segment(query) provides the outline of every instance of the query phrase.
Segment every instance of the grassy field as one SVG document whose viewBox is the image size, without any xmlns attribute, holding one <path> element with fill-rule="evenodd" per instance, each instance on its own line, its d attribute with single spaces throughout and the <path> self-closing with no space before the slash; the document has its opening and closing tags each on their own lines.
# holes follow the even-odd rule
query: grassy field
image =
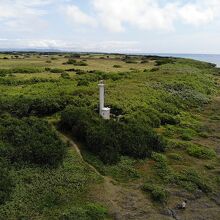
<svg viewBox="0 0 220 220">
<path fill-rule="evenodd" d="M 192 208 L 184 213 L 176 211 L 178 215 L 187 219 L 195 219 L 199 216 L 192 212 L 197 208 L 204 213 L 203 206 L 199 203 L 202 199 L 213 208 L 208 217 L 213 220 L 219 213 L 218 204 L 212 201 L 219 198 L 220 180 L 219 176 L 220 168 L 219 148 L 220 132 L 220 70 L 211 64 L 185 59 L 117 55 L 99 54 L 84 54 L 78 55 L 65 53 L 55 54 L 48 54 L 25 53 L 23 54 L 0 54 L 0 112 L 3 118 L 9 115 L 20 120 L 24 117 L 36 117 L 55 125 L 59 124 L 61 114 L 68 106 L 88 108 L 91 112 L 96 112 L 98 107 L 98 81 L 104 78 L 106 85 L 106 105 L 111 107 L 114 120 L 118 120 L 122 123 L 128 123 L 133 120 L 150 129 L 166 141 L 166 148 L 164 152 L 153 152 L 145 158 L 137 158 L 120 153 L 118 163 L 110 164 L 104 163 L 100 157 L 90 151 L 84 142 L 76 140 L 74 134 L 68 131 L 80 148 L 83 158 L 80 158 L 77 152 L 69 146 L 65 157 L 60 165 L 54 168 L 32 164 L 9 163 L 9 172 L 14 184 L 13 188 L 8 199 L 0 205 L 0 219 L 113 219 L 114 209 L 118 209 L 122 219 L 126 219 L 125 214 L 126 210 L 135 216 L 135 211 L 129 206 L 122 207 L 121 203 L 126 203 L 125 199 L 119 196 L 123 194 L 128 194 L 129 190 L 142 200 L 146 200 L 152 209 L 152 217 L 160 213 L 159 218 L 169 219 L 170 215 L 162 214 L 161 208 L 175 210 L 175 205 L 185 199 L 189 200 Z M 107 201 L 108 188 L 112 197 L 114 193 L 120 192 L 115 207 Z M 100 175 L 82 160 L 85 160 L 99 171 Z M 135 208 L 146 208 L 144 202 Z M 0 142 L 7 144 L 2 137 Z M 105 180 L 106 175 L 112 181 Z M 97 192 L 103 187 L 103 193 Z M 0 132 L 4 132 L 4 128 L 0 128 Z"/>
</svg>

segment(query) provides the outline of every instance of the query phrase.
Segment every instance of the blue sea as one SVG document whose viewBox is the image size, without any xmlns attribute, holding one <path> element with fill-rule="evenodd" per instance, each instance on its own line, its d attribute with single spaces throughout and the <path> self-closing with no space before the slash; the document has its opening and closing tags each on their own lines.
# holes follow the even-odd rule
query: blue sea
<svg viewBox="0 0 220 220">
<path fill-rule="evenodd" d="M 152 54 L 143 54 L 146 55 L 151 55 L 166 56 L 173 57 L 188 58 L 196 60 L 203 61 L 216 64 L 218 68 L 219 66 L 220 68 L 220 54 L 169 54 L 159 53 L 156 53 Z"/>
</svg>

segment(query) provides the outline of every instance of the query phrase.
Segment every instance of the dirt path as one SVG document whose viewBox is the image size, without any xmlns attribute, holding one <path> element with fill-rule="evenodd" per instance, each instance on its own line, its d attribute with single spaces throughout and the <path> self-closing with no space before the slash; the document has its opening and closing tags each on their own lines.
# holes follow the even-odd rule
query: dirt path
<svg viewBox="0 0 220 220">
<path fill-rule="evenodd" d="M 84 159 L 79 148 L 71 138 L 66 135 L 62 133 L 57 131 L 59 136 L 61 139 L 62 140 L 66 143 L 67 143 L 72 147 L 73 147 L 79 156 L 82 161 L 92 170 L 97 174 L 102 176 L 104 179 L 104 176 L 103 176 L 98 172 L 96 168 L 84 160 Z"/>
</svg>

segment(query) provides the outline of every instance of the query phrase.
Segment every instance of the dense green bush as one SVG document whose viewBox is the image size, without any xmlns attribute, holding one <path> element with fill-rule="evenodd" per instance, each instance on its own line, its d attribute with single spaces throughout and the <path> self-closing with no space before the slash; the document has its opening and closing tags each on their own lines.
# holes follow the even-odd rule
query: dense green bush
<svg viewBox="0 0 220 220">
<path fill-rule="evenodd" d="M 99 153 L 99 155 L 103 162 L 108 163 L 114 163 L 118 161 L 121 147 L 121 141 L 119 138 L 120 132 L 120 128 L 121 126 L 117 123 L 111 120 L 110 121 L 106 121 L 100 118 L 99 117 L 99 121 L 96 122 L 98 123 L 92 123 L 87 127 L 86 136 L 86 141 L 87 147 L 91 152 L 95 153 Z"/>
<path fill-rule="evenodd" d="M 11 191 L 12 191 L 13 187 L 13 181 L 11 176 L 10 175 L 10 174 L 7 162 L 2 158 L 0 156 L 0 205 L 4 203 L 5 201 L 9 199 Z M 2 147 L 3 143 L 0 143 L 0 150 Z"/>
<path fill-rule="evenodd" d="M 102 220 L 106 219 L 107 215 L 107 210 L 103 207 L 97 204 L 90 203 L 85 206 L 86 207 L 80 208 L 76 208 L 69 210 L 68 211 L 63 213 L 59 218 L 59 220 Z"/>
<path fill-rule="evenodd" d="M 88 64 L 83 61 L 80 61 L 75 64 L 73 65 L 78 66 L 88 66 Z"/>
<path fill-rule="evenodd" d="M 132 123 L 130 124 L 126 124 L 121 127 L 119 132 L 121 133 L 120 143 L 121 147 L 122 154 L 137 158 L 144 158 L 150 155 L 152 151 L 163 152 L 165 149 L 166 144 L 164 139 L 156 134 L 150 127 L 146 127 L 141 124 L 137 123 Z"/>
<path fill-rule="evenodd" d="M 12 72 L 7 69 L 0 69 L 0 77 L 4 77 L 8 74 L 11 74 Z"/>
<path fill-rule="evenodd" d="M 72 58 L 69 58 L 67 62 L 63 64 L 74 64 L 78 61 Z"/>
<path fill-rule="evenodd" d="M 89 84 L 89 80 L 86 79 L 84 78 L 85 79 L 81 78 L 77 80 L 77 86 L 88 86 Z"/>
<path fill-rule="evenodd" d="M 169 158 L 173 159 L 171 160 L 182 161 L 183 159 L 183 158 L 180 154 L 176 153 L 170 153 L 169 156 Z"/>
<path fill-rule="evenodd" d="M 0 98 L 0 112 L 8 112 L 14 115 L 19 117 L 23 117 L 31 115 L 40 116 L 50 115 L 62 110 L 69 104 L 73 102 L 73 97 L 67 96 L 59 95 L 54 97 L 47 96 L 49 97 L 34 98 L 24 97 L 12 98 L 7 100 L 3 99 Z"/>
<path fill-rule="evenodd" d="M 168 124 L 172 125 L 176 125 L 180 123 L 180 121 L 177 117 L 173 117 L 172 115 L 165 113 L 161 113 L 163 114 L 160 114 L 161 125 L 165 125 Z"/>
<path fill-rule="evenodd" d="M 84 108 L 77 108 L 72 106 L 63 111 L 61 115 L 61 127 L 65 129 L 71 130 L 74 136 L 81 140 L 85 142 L 87 147 L 90 151 L 99 155 L 103 162 L 108 163 L 113 163 L 119 160 L 120 154 L 129 156 L 137 158 L 144 158 L 149 155 L 153 151 L 164 151 L 166 144 L 164 140 L 160 137 L 149 127 L 143 126 L 143 124 L 134 121 L 129 123 L 125 123 L 117 122 L 113 120 L 104 120 L 95 113 L 88 109 Z"/>
<path fill-rule="evenodd" d="M 55 68 L 48 70 L 52 73 L 63 73 L 65 71 L 63 69 Z"/>
<path fill-rule="evenodd" d="M 166 64 L 173 64 L 175 62 L 174 59 L 170 58 L 160 58 L 159 60 L 159 57 L 156 61 L 156 65 L 158 66 Z"/>
<path fill-rule="evenodd" d="M 61 78 L 68 79 L 70 79 L 71 78 L 69 74 L 65 72 L 61 73 Z"/>
<path fill-rule="evenodd" d="M 160 153 L 153 152 L 152 155 L 152 160 L 153 158 L 155 162 L 156 162 L 154 166 L 155 169 L 157 174 L 163 181 L 167 183 L 168 182 L 173 181 L 174 175 L 173 171 L 172 171 L 168 165 L 168 161 L 165 155 L 164 155 Z"/>
<path fill-rule="evenodd" d="M 124 117 L 120 120 L 124 120 L 127 123 L 136 123 L 141 124 L 144 126 L 156 128 L 160 127 L 161 123 L 160 119 L 160 115 L 158 111 L 152 108 L 143 108 L 139 107 L 138 110 L 128 115 L 122 116 Z"/>
<path fill-rule="evenodd" d="M 14 67 L 16 68 L 6 69 L 0 69 L 0 75 L 4 74 L 19 73 L 37 73 L 42 72 L 42 69 L 34 67 Z"/>
<path fill-rule="evenodd" d="M 208 181 L 201 177 L 198 173 L 198 172 L 191 168 L 190 168 L 182 171 L 177 174 L 176 175 L 175 180 L 176 184 L 180 185 L 189 191 L 191 191 L 193 192 L 197 190 L 198 189 L 204 192 L 205 193 L 211 192 L 212 190 L 212 188 L 210 186 Z"/>
<path fill-rule="evenodd" d="M 121 65 L 113 65 L 114 68 L 121 68 Z"/>
<path fill-rule="evenodd" d="M 65 64 L 64 62 L 64 66 L 66 64 L 72 65 L 70 64 L 77 66 L 87 66 L 88 64 L 83 61 L 78 61 L 72 58 L 69 58 L 67 62 Z"/>
<path fill-rule="evenodd" d="M 39 83 L 53 82 L 52 83 L 59 81 L 55 79 L 50 79 L 40 78 L 34 77 L 32 78 L 23 80 L 19 80 L 12 78 L 0 78 L 0 84 L 3 85 L 13 86 L 24 85 L 29 85 Z"/>
<path fill-rule="evenodd" d="M 65 154 L 66 150 L 66 146 L 58 137 L 55 132 L 51 130 L 51 128 L 48 123 L 42 120 L 35 118 L 28 118 L 18 119 L 7 116 L 0 119 L 0 133 L 1 141 L 8 145 L 5 147 L 0 149 L 2 155 L 12 162 L 33 163 L 41 165 L 51 165 L 53 166 L 59 164 L 62 160 Z"/>
<path fill-rule="evenodd" d="M 216 156 L 216 152 L 212 149 L 211 149 L 201 146 L 193 144 L 191 144 L 187 149 L 187 153 L 191 156 L 198 158 L 205 159 L 211 159 Z"/>
<path fill-rule="evenodd" d="M 208 103 L 209 99 L 207 95 L 209 94 L 206 94 L 211 92 L 209 90 L 205 91 L 206 93 L 202 92 L 204 93 L 200 92 L 196 87 L 195 89 L 193 85 L 186 84 L 184 81 L 184 83 L 180 82 L 173 82 L 175 83 L 165 84 L 164 86 L 165 90 L 169 92 L 172 96 L 175 96 L 180 98 L 186 103 L 190 106 L 194 106 L 195 107 L 199 105 Z"/>
<path fill-rule="evenodd" d="M 135 167 L 135 166 L 137 162 L 136 160 L 127 156 L 122 156 L 121 155 L 120 160 L 117 164 L 114 165 L 104 166 L 100 164 L 98 164 L 99 168 L 99 170 L 103 172 L 103 174 L 107 175 L 111 175 L 115 180 L 122 182 L 126 182 L 132 179 L 137 179 L 141 177 L 141 175 L 137 170 Z M 100 169 L 103 167 L 104 167 L 104 171 Z"/>
<path fill-rule="evenodd" d="M 149 183 L 147 183 L 142 186 L 142 190 L 146 192 L 150 192 L 152 199 L 157 202 L 163 203 L 167 201 L 168 193 L 163 187 L 155 184 Z"/>
<path fill-rule="evenodd" d="M 150 70 L 151 72 L 155 72 L 161 70 L 157 67 L 155 67 Z"/>
</svg>

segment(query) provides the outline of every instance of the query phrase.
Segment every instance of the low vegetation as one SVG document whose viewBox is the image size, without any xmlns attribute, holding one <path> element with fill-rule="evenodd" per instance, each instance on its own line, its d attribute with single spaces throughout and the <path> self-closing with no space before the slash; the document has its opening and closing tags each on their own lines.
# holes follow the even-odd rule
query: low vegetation
<svg viewBox="0 0 220 220">
<path fill-rule="evenodd" d="M 184 190 L 190 193 L 201 192 L 208 196 L 219 191 L 219 180 L 216 176 L 220 166 L 218 153 L 210 140 L 210 136 L 217 138 L 219 134 L 212 134 L 219 117 L 217 113 L 211 116 L 211 125 L 206 126 L 202 125 L 204 108 L 210 105 L 213 97 L 219 94 L 219 69 L 212 64 L 187 59 L 152 56 L 137 56 L 101 54 L 42 53 L 19 53 L 17 54 L 1 54 L 0 65 L 0 185 L 0 219 L 108 219 L 108 209 L 94 199 L 89 196 L 94 185 L 102 184 L 103 179 L 81 159 L 74 149 L 63 142 L 58 134 L 63 133 L 77 141 L 84 159 L 103 175 L 110 176 L 116 185 L 120 183 L 124 186 L 135 183 L 141 186 L 143 192 L 149 194 L 153 201 L 167 205 L 172 198 L 172 188 Z M 111 120 L 103 120 L 98 113 L 98 80 L 106 80 L 106 106 L 111 107 Z"/>
<path fill-rule="evenodd" d="M 216 157 L 216 152 L 212 149 L 205 147 L 197 145 L 195 145 L 191 144 L 187 149 L 187 153 L 191 156 L 198 158 L 205 159 L 211 159 L 215 157 Z"/>
</svg>

